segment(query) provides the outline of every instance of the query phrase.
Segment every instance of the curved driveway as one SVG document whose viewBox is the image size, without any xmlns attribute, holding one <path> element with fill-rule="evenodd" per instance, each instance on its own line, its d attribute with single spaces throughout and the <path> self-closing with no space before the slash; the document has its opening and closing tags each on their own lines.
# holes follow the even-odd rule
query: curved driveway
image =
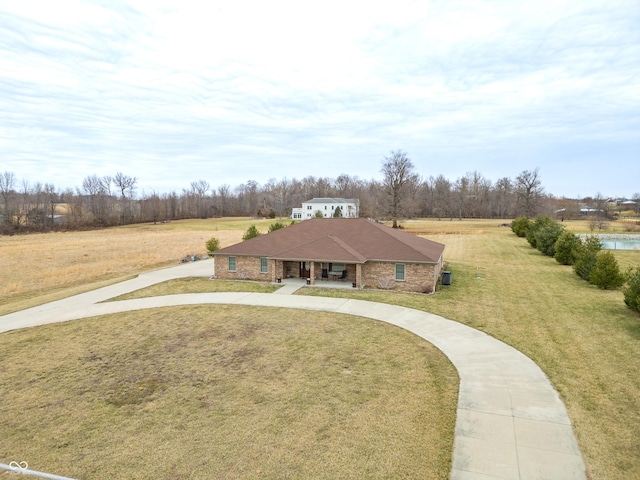
<svg viewBox="0 0 640 480">
<path fill-rule="evenodd" d="M 103 303 L 97 303 L 119 295 L 170 279 L 194 276 L 210 277 L 213 269 L 211 260 L 206 260 L 143 274 L 131 280 L 33 308 L 0 317 L 0 332 L 21 328 L 106 314 L 166 306 L 198 304 L 230 304 L 326 311 L 360 316 L 386 322 L 408 330 L 432 343 L 447 355 L 458 371 L 460 382 L 451 479 L 458 480 L 519 479 L 586 479 L 585 466 L 563 403 L 545 375 L 535 363 L 515 349 L 481 332 L 461 324 L 432 314 L 403 307 L 348 299 L 235 292 L 226 293 L 185 294 Z"/>
</svg>

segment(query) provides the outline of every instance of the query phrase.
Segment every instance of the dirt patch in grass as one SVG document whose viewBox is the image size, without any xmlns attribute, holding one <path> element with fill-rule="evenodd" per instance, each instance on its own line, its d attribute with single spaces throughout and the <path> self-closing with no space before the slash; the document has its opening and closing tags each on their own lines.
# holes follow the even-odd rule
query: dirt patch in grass
<svg viewBox="0 0 640 480">
<path fill-rule="evenodd" d="M 202 306 L 169 308 L 101 317 L 0 334 L 0 392 L 1 458 L 27 461 L 32 468 L 85 479 L 96 478 L 150 479 L 165 478 L 345 478 L 449 478 L 457 395 L 457 374 L 443 354 L 423 340 L 403 330 L 381 323 L 337 314 L 232 306 Z"/>
</svg>

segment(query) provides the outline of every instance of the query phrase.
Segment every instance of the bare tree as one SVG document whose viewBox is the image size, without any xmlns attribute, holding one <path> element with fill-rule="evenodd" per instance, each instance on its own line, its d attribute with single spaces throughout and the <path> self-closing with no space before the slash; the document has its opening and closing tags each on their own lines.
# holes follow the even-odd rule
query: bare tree
<svg viewBox="0 0 640 480">
<path fill-rule="evenodd" d="M 352 177 L 347 174 L 342 173 L 335 179 L 334 187 L 338 196 L 342 198 L 352 198 L 356 197 L 355 192 L 358 187 L 360 182 L 357 177 Z"/>
<path fill-rule="evenodd" d="M 230 198 L 231 188 L 229 184 L 224 184 L 219 186 L 217 190 L 218 194 L 218 206 L 219 206 L 218 210 L 220 215 L 225 216 L 228 210 L 228 205 Z"/>
<path fill-rule="evenodd" d="M 272 206 L 278 217 L 284 217 L 289 214 L 293 205 L 289 200 L 291 183 L 285 178 L 278 182 L 272 181 L 268 182 L 271 184 L 270 195 L 272 199 Z"/>
<path fill-rule="evenodd" d="M 516 177 L 516 192 L 518 209 L 518 213 L 530 218 L 534 217 L 538 213 L 543 195 L 544 191 L 542 186 L 538 167 L 532 171 L 525 170 Z"/>
<path fill-rule="evenodd" d="M 382 165 L 381 172 L 384 176 L 382 184 L 385 196 L 386 206 L 386 213 L 392 218 L 392 228 L 398 228 L 397 221 L 404 214 L 405 210 L 404 202 L 407 198 L 412 188 L 418 183 L 419 179 L 418 175 L 414 171 L 414 165 L 404 151 L 392 151 L 390 156 L 385 157 Z"/>
<path fill-rule="evenodd" d="M 3 216 L 4 214 L 3 220 L 5 225 L 11 224 L 13 214 L 12 209 L 10 206 L 10 202 L 11 198 L 15 192 L 14 191 L 16 180 L 15 176 L 13 172 L 6 171 L 0 175 L 0 195 L 2 195 L 4 205 Z"/>
<path fill-rule="evenodd" d="M 162 212 L 164 205 L 156 191 L 152 191 L 150 195 L 146 195 L 143 190 L 141 201 L 140 199 L 140 217 L 143 222 L 152 221 L 156 225 L 162 215 L 164 219 L 166 216 L 166 212 Z"/>
<path fill-rule="evenodd" d="M 96 223 L 100 225 L 105 226 L 109 224 L 109 214 L 111 199 L 111 194 L 110 190 L 112 178 L 108 176 L 99 177 L 95 174 L 86 177 L 83 181 L 82 187 L 89 201 L 89 209 L 93 215 Z"/>
<path fill-rule="evenodd" d="M 468 179 L 469 189 L 468 195 L 469 203 L 469 215 L 476 218 L 489 216 L 489 193 L 491 189 L 491 181 L 485 178 L 478 172 L 475 171 L 465 175 Z"/>
<path fill-rule="evenodd" d="M 605 218 L 606 219 L 611 217 L 609 205 L 608 201 L 599 191 L 593 201 L 594 203 L 594 207 L 596 210 L 596 216 Z"/>
<path fill-rule="evenodd" d="M 257 182 L 253 180 L 250 180 L 245 184 L 238 185 L 234 190 L 237 202 L 238 214 L 241 215 L 252 215 L 250 216 L 257 215 L 259 194 L 259 186 Z"/>
<path fill-rule="evenodd" d="M 453 192 L 453 197 L 454 201 L 455 211 L 458 215 L 458 219 L 461 220 L 463 216 L 467 217 L 467 206 L 469 202 L 469 179 L 466 175 L 457 179 L 454 185 Z"/>
<path fill-rule="evenodd" d="M 127 223 L 127 219 L 131 220 L 133 216 L 132 211 L 132 206 L 131 206 L 137 182 L 137 178 L 126 175 L 118 171 L 112 180 L 114 185 L 116 186 L 120 194 L 121 223 L 123 224 Z"/>
<path fill-rule="evenodd" d="M 32 229 L 43 230 L 46 225 L 45 198 L 43 185 L 39 182 L 36 182 L 31 188 L 27 190 L 27 184 L 25 181 L 25 208 L 22 210 L 25 218 L 25 226 L 28 226 Z"/>
<path fill-rule="evenodd" d="M 44 193 L 46 201 L 46 209 L 49 225 L 53 226 L 55 222 L 55 216 L 56 206 L 59 200 L 60 195 L 57 193 L 55 188 L 53 184 L 45 183 L 44 188 Z"/>
<path fill-rule="evenodd" d="M 433 197 L 433 213 L 439 220 L 444 216 L 450 214 L 452 206 L 451 191 L 451 183 L 442 175 L 440 175 L 433 180 L 433 188 L 434 192 Z"/>
<path fill-rule="evenodd" d="M 497 181 L 491 193 L 491 216 L 494 216 L 498 218 L 507 218 L 513 215 L 514 191 L 512 182 L 509 178 L 505 177 Z"/>
<path fill-rule="evenodd" d="M 203 218 L 208 218 L 208 207 L 206 202 L 209 192 L 211 188 L 209 183 L 204 180 L 199 180 L 191 183 L 191 188 L 190 192 L 193 196 L 195 200 L 196 213 L 198 217 Z"/>
</svg>

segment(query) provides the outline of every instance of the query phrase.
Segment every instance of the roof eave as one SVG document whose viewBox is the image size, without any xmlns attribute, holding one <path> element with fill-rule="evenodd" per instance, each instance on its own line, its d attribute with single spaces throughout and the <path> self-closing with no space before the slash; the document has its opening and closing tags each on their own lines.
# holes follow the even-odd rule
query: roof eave
<svg viewBox="0 0 640 480">
<path fill-rule="evenodd" d="M 353 264 L 363 264 L 367 261 L 361 261 L 349 259 L 339 259 L 317 258 L 304 258 L 282 257 L 266 257 L 274 260 L 285 261 L 317 262 L 328 263 L 335 263 L 339 262 Z"/>
</svg>

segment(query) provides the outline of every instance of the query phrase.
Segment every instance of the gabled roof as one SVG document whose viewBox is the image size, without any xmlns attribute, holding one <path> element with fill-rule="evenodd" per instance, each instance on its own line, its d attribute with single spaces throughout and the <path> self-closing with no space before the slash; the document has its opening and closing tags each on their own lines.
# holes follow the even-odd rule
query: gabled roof
<svg viewBox="0 0 640 480">
<path fill-rule="evenodd" d="M 213 255 L 259 256 L 282 260 L 308 260 L 332 262 L 361 263 L 374 260 L 379 261 L 423 263 L 439 263 L 444 251 L 445 245 L 426 239 L 361 218 L 319 218 L 304 221 L 216 251 Z"/>
</svg>

